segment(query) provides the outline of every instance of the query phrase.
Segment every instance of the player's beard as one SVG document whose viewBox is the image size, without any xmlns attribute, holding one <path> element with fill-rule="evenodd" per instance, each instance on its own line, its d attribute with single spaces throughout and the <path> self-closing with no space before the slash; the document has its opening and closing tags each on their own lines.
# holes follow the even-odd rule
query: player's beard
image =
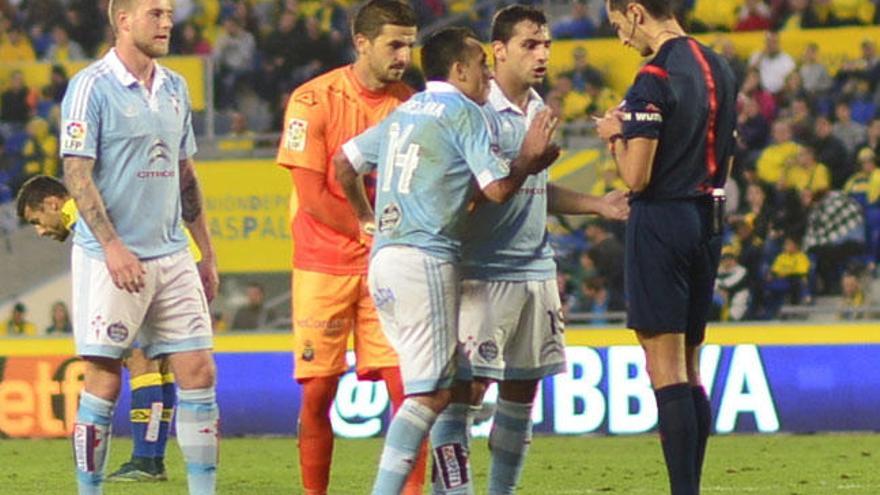
<svg viewBox="0 0 880 495">
<path fill-rule="evenodd" d="M 377 76 L 377 79 L 383 83 L 388 84 L 401 81 L 403 74 L 405 71 L 406 67 L 396 68 L 393 64 L 388 66 L 374 66 L 374 72 Z"/>
<path fill-rule="evenodd" d="M 136 48 L 144 54 L 151 58 L 159 58 L 169 54 L 169 42 L 167 41 L 161 42 L 154 39 L 146 40 L 138 40 L 136 39 L 134 44 Z"/>
</svg>

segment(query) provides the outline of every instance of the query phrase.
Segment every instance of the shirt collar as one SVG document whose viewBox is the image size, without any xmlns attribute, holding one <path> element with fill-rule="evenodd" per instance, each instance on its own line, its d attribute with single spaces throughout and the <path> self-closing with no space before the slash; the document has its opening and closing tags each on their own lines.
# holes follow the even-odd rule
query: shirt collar
<svg viewBox="0 0 880 495">
<path fill-rule="evenodd" d="M 492 108 L 498 112 L 502 112 L 508 110 L 515 112 L 521 115 L 526 115 L 526 113 L 506 97 L 500 87 L 493 78 L 490 82 L 490 91 L 488 101 Z M 534 88 L 529 88 L 529 95 L 525 111 L 531 114 L 531 109 L 534 105 L 542 103 L 542 99 Z"/>
<path fill-rule="evenodd" d="M 129 87 L 139 82 L 135 76 L 126 68 L 118 56 L 115 48 L 111 48 L 105 56 L 103 60 L 107 63 L 111 71 L 118 81 L 127 87 Z M 153 85 L 153 92 L 161 86 L 166 78 L 165 71 L 161 65 L 154 61 L 154 69 L 155 71 Z"/>
<path fill-rule="evenodd" d="M 443 81 L 427 81 L 425 89 L 427 92 L 444 93 L 461 93 L 460 90 L 450 83 Z"/>
</svg>

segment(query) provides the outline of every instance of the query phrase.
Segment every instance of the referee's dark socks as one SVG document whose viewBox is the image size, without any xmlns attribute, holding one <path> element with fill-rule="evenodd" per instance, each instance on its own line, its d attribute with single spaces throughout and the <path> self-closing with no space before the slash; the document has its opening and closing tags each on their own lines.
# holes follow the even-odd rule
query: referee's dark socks
<svg viewBox="0 0 880 495">
<path fill-rule="evenodd" d="M 672 495 L 695 495 L 699 492 L 695 467 L 696 463 L 698 438 L 696 410 L 690 384 L 680 383 L 654 390 L 658 408 L 660 438 L 667 467 Z"/>
<path fill-rule="evenodd" d="M 697 483 L 699 484 L 704 461 L 708 438 L 711 432 L 712 418 L 711 404 L 703 386 L 696 386 L 691 389 L 696 414 L 697 434 L 696 471 Z"/>
</svg>

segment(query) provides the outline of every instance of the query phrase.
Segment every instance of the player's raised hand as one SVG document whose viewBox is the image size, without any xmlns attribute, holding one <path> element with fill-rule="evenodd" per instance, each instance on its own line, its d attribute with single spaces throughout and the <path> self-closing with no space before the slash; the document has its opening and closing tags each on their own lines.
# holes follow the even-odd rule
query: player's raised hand
<svg viewBox="0 0 880 495">
<path fill-rule="evenodd" d="M 530 172 L 535 173 L 549 166 L 559 154 L 559 147 L 551 141 L 559 123 L 559 119 L 550 108 L 545 108 L 538 113 L 532 121 L 527 131 L 520 149 L 520 156 L 530 164 Z"/>
<path fill-rule="evenodd" d="M 145 270 L 139 259 L 122 243 L 121 239 L 117 238 L 112 240 L 104 246 L 105 262 L 112 279 L 117 288 L 124 290 L 130 293 L 138 293 L 144 286 L 144 280 Z"/>
</svg>

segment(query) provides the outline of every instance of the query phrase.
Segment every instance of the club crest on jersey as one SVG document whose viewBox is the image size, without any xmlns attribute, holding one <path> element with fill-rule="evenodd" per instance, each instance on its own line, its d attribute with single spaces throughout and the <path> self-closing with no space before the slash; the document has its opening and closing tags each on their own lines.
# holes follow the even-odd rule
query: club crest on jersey
<svg viewBox="0 0 880 495">
<path fill-rule="evenodd" d="M 313 345 L 311 341 L 306 341 L 304 344 L 304 348 L 301 355 L 303 361 L 310 362 L 314 360 L 315 355 L 315 351 Z"/>
<path fill-rule="evenodd" d="M 107 335 L 112 342 L 119 343 L 123 342 L 129 337 L 129 331 L 127 327 L 121 322 L 117 322 L 110 324 L 107 328 Z"/>
<path fill-rule="evenodd" d="M 85 144 L 88 128 L 86 121 L 69 120 L 64 123 L 61 147 L 65 151 L 81 151 L 85 148 Z"/>
<path fill-rule="evenodd" d="M 402 218 L 402 214 L 400 208 L 395 203 L 391 203 L 386 205 L 379 218 L 378 227 L 378 231 L 382 233 L 386 233 L 395 229 L 400 225 Z"/>
<path fill-rule="evenodd" d="M 301 152 L 305 150 L 307 135 L 308 122 L 304 120 L 292 118 L 288 123 L 285 135 L 284 145 L 287 150 L 297 152 Z"/>
</svg>

